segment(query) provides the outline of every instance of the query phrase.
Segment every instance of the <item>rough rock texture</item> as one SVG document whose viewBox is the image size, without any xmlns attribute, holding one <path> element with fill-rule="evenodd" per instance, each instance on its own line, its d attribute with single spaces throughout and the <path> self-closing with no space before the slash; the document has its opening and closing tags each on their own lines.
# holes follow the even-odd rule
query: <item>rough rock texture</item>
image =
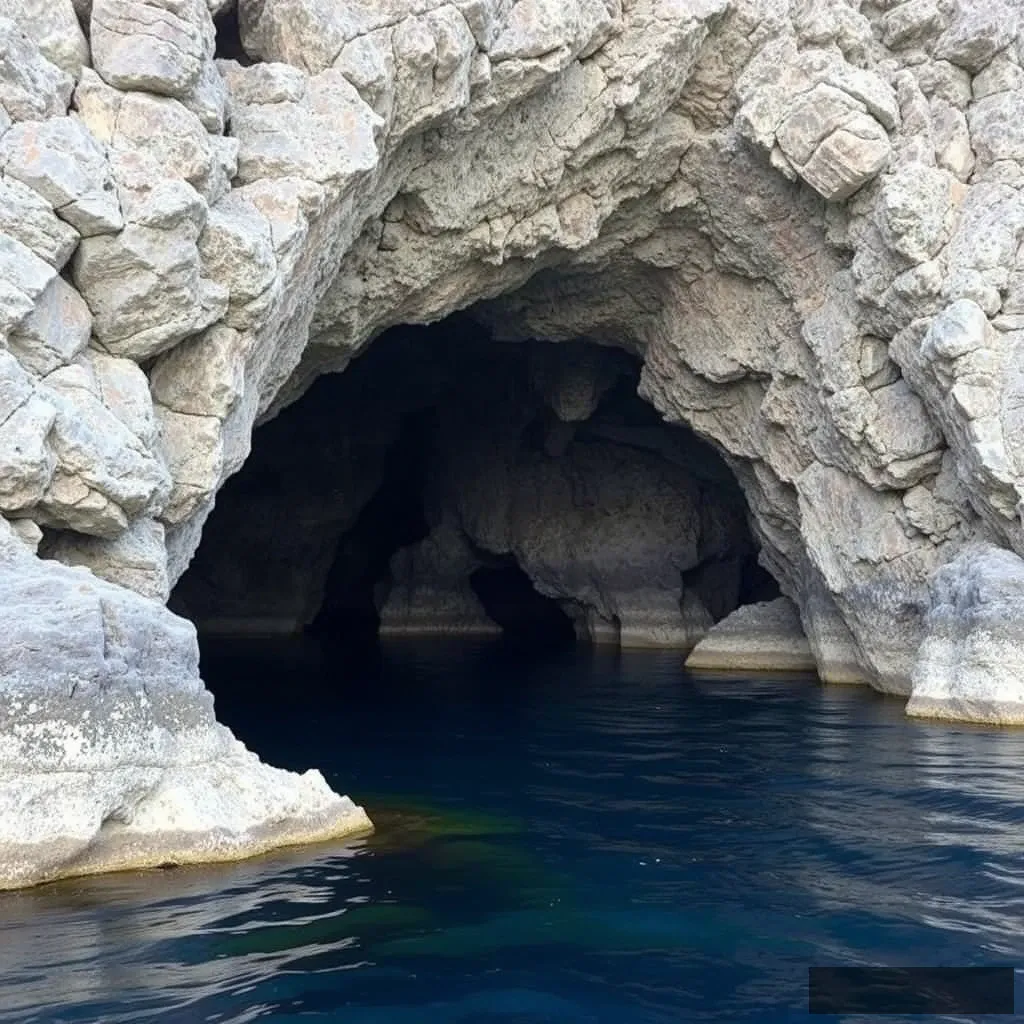
<svg viewBox="0 0 1024 1024">
<path fill-rule="evenodd" d="M 452 523 L 442 522 L 421 542 L 401 549 L 390 562 L 390 578 L 386 596 L 379 611 L 379 633 L 383 636 L 408 635 L 485 635 L 501 633 L 501 627 L 489 617 L 471 585 L 470 576 L 482 566 L 481 556 L 472 549 L 464 533 Z"/>
<path fill-rule="evenodd" d="M 218 58 L 209 4 L 182 0 L 71 0 L 85 34 L 62 1 L 0 5 L 0 212 L 0 265 L 0 511 L 32 539 L 34 525 L 97 540 L 65 542 L 97 572 L 151 593 L 185 571 L 219 487 L 246 459 L 253 423 L 301 394 L 318 373 L 341 368 L 388 325 L 434 320 L 475 303 L 503 337 L 590 338 L 640 355 L 643 394 L 667 420 L 687 424 L 725 455 L 746 496 L 766 564 L 797 607 L 821 673 L 912 696 L 939 671 L 928 639 L 945 630 L 938 573 L 981 544 L 1024 555 L 1019 350 L 1024 331 L 1024 79 L 1020 5 L 1007 0 L 859 4 L 849 0 L 422 0 L 411 6 L 379 0 L 238 0 L 244 62 Z M 941 703 L 976 718 L 1021 702 L 1018 690 L 956 698 L 984 673 L 943 659 Z M 153 384 L 149 400 L 101 386 L 96 355 L 137 363 Z M 124 533 L 164 526 L 164 554 L 150 542 L 144 572 L 126 575 Z M 999 590 L 1016 577 L 983 558 L 970 570 Z M 93 318 L 83 348 L 84 307 L 49 286 L 62 273 Z M 38 653 L 37 683 L 60 689 L 65 677 Z M 32 832 L 27 804 L 7 827 Z M 58 628 L 64 608 L 56 602 L 40 613 Z M 169 643 L 181 642 L 171 619 L 159 619 Z M 31 651 L 9 630 L 5 650 Z M 151 597 L 121 598 L 151 611 Z"/>
<path fill-rule="evenodd" d="M 316 770 L 299 776 L 265 766 L 214 719 L 212 698 L 200 682 L 194 629 L 155 602 L 139 600 L 131 591 L 98 580 L 91 572 L 37 559 L 5 521 L 0 521 L 0 628 L 18 643 L 5 643 L 1 657 L 5 697 L 0 726 L 0 889 L 36 883 L 69 874 L 226 859 L 250 855 L 280 844 L 306 842 L 367 830 L 371 825 L 362 809 L 333 793 Z"/>
<path fill-rule="evenodd" d="M 773 601 L 744 605 L 713 626 L 687 657 L 686 667 L 694 671 L 711 670 L 785 672 L 814 672 L 817 664 L 802 630 L 798 609 L 786 598 L 778 598 Z"/>
<path fill-rule="evenodd" d="M 927 632 L 915 670 L 913 691 L 906 713 L 916 716 L 991 722 L 1002 724 L 1024 725 L 1024 674 L 1021 663 L 1022 637 L 1020 594 L 1024 581 L 1024 560 L 1009 551 L 988 546 L 966 549 L 957 560 L 941 569 L 934 578 L 932 599 L 927 618 Z"/>
</svg>

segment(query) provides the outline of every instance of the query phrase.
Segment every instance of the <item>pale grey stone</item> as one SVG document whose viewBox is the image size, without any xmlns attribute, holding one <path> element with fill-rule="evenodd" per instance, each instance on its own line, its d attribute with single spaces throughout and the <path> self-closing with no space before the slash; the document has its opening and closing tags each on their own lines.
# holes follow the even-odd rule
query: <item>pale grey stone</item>
<svg viewBox="0 0 1024 1024">
<path fill-rule="evenodd" d="M 229 327 L 217 326 L 177 346 L 157 361 L 150 374 L 153 400 L 171 411 L 196 416 L 211 416 L 224 420 L 241 397 L 244 386 L 245 358 L 249 340 Z"/>
<path fill-rule="evenodd" d="M 35 555 L 38 551 L 39 545 L 43 537 L 43 531 L 34 521 L 28 518 L 10 520 L 9 524 L 13 532 L 26 546 Z"/>
<path fill-rule="evenodd" d="M 225 190 L 226 183 L 219 180 L 222 173 L 208 133 L 197 115 L 175 99 L 132 92 L 125 95 L 118 108 L 111 145 L 112 157 L 120 184 L 141 195 L 165 180 L 184 180 L 210 201 Z M 139 220 L 129 208 L 125 213 L 128 220 Z"/>
<path fill-rule="evenodd" d="M 106 539 L 68 532 L 58 533 L 45 543 L 41 555 L 70 566 L 81 566 L 90 570 L 98 577 L 164 604 L 170 593 L 163 525 L 154 520 L 142 518 L 136 521 L 116 538 Z"/>
<path fill-rule="evenodd" d="M 0 8 L 0 107 L 12 121 L 32 121 L 62 115 L 67 112 L 74 81 L 71 76 L 47 59 L 40 51 L 39 45 L 25 33 L 17 21 L 5 16 Z"/>
<path fill-rule="evenodd" d="M 194 628 L 153 601 L 96 578 L 89 571 L 35 558 L 4 520 L 0 521 L 0 630 L 6 639 L 4 670 L 5 698 L 0 716 L 0 883 L 7 889 L 73 874 L 243 857 L 278 846 L 368 831 L 371 824 L 362 809 L 331 791 L 318 771 L 297 775 L 266 767 L 214 719 L 212 699 L 199 680 Z"/>
<path fill-rule="evenodd" d="M 229 303 L 226 322 L 229 326 L 243 330 L 257 326 L 265 315 L 267 293 L 276 280 L 277 266 L 269 222 L 250 201 L 236 194 L 225 198 L 210 209 L 203 232 L 198 239 L 198 247 L 205 272 L 229 291 Z"/>
<path fill-rule="evenodd" d="M 1020 661 L 1022 648 L 1020 598 L 1024 588 L 1024 560 L 1011 552 L 979 544 L 968 549 L 937 573 L 932 583 L 925 635 L 914 671 L 907 713 L 914 716 L 1019 725 L 1024 723 L 1024 675 Z"/>
<path fill-rule="evenodd" d="M 685 666 L 692 671 L 773 672 L 815 672 L 816 663 L 803 631 L 798 610 L 787 598 L 781 597 L 772 601 L 742 606 L 712 627 L 688 655 Z"/>
<path fill-rule="evenodd" d="M 288 64 L 272 62 L 261 63 L 244 67 L 233 61 L 217 61 L 217 66 L 235 103 L 246 105 L 259 105 L 301 101 L 306 91 L 307 77 L 301 70 Z"/>
<path fill-rule="evenodd" d="M 669 422 L 688 425 L 723 451 L 743 490 L 763 560 L 798 606 L 821 676 L 907 694 L 923 639 L 948 628 L 926 622 L 929 580 L 978 538 L 1024 554 L 1022 436 L 1024 103 L 1017 4 L 911 0 L 856 10 L 848 4 L 698 0 L 645 4 L 488 0 L 435 3 L 241 0 L 241 33 L 256 66 L 213 63 L 209 10 L 185 0 L 97 0 L 92 54 L 114 89 L 83 65 L 72 117 L 65 114 L 82 41 L 67 22 L 67 2 L 12 8 L 31 32 L 0 22 L 0 317 L 4 361 L 0 378 L 0 510 L 57 530 L 106 534 L 96 551 L 143 523 L 164 522 L 168 583 L 187 565 L 221 484 L 247 455 L 254 422 L 300 396 L 317 374 L 340 369 L 388 326 L 434 321 L 472 306 L 501 338 L 587 339 L 624 348 L 643 361 L 642 393 Z M 586 555 L 603 583 L 579 626 L 594 637 L 631 641 L 691 643 L 713 619 L 702 597 L 667 600 L 668 582 L 631 582 L 613 552 L 641 548 L 646 527 Z M 95 826 L 48 832 L 19 805 L 0 808 L 0 855 L 2 884 L 72 871 L 63 850 L 98 840 Z M 46 631 L 63 630 L 53 656 L 18 647 L 18 679 L 51 679 L 75 658 L 74 625 L 95 612 L 54 598 Z M 942 668 L 945 706 L 963 716 L 991 717 L 980 672 L 967 656 Z M 555 386 L 550 405 L 567 419 L 543 439 L 549 453 L 564 455 L 600 381 Z M 529 553 L 535 574 L 560 601 L 585 592 L 557 561 L 557 536 Z M 68 816 L 124 811 L 112 769 L 82 778 L 106 800 L 67 795 Z M 182 660 L 189 638 L 170 629 L 154 693 L 195 678 Z M 73 282 L 92 313 L 96 350 L 81 351 L 83 308 L 54 279 L 81 232 Z M 38 326 L 57 291 L 76 312 L 51 330 Z M 177 847 L 146 811 L 154 858 Z M 123 851 L 80 861 L 82 869 L 133 863 Z M 139 657 L 152 635 L 139 627 L 118 657 Z M 21 794 L 54 802 L 41 771 Z M 487 517 L 472 518 L 480 536 L 508 540 Z M 28 562 L 18 578 L 71 570 Z M 136 31 L 148 15 L 166 19 L 148 40 Z M 1010 570 L 998 575 L 1003 594 L 1018 586 Z M 34 381 L 56 359 L 73 361 Z M 238 803 L 216 805 L 232 821 Z"/>
<path fill-rule="evenodd" d="M 9 513 L 29 509 L 39 501 L 52 479 L 55 467 L 55 458 L 47 442 L 56 416 L 56 409 L 41 393 L 32 380 L 9 352 L 0 349 L 0 512 Z"/>
<path fill-rule="evenodd" d="M 136 363 L 130 360 L 114 357 L 91 348 L 85 358 L 94 378 L 98 395 L 103 403 L 143 444 L 149 450 L 155 449 L 158 441 L 158 430 L 147 376 Z"/>
<path fill-rule="evenodd" d="M 943 18 L 936 0 L 906 0 L 889 8 L 881 18 L 882 39 L 885 45 L 893 49 L 898 49 L 921 45 L 931 40 L 943 28 Z"/>
<path fill-rule="evenodd" d="M 213 55 L 213 24 L 205 0 L 93 0 L 90 21 L 90 39 L 96 71 L 108 84 L 122 90 L 136 90 L 184 99 L 199 82 L 205 61 Z"/>
<path fill-rule="evenodd" d="M 40 296 L 31 314 L 13 330 L 8 340 L 8 347 L 25 368 L 41 377 L 45 376 L 60 366 L 72 362 L 87 346 L 91 332 L 92 316 L 87 305 L 76 290 L 60 277 L 55 277 Z"/>
<path fill-rule="evenodd" d="M 155 410 L 161 434 L 161 445 L 172 480 L 170 495 L 162 511 L 162 520 L 169 525 L 179 525 L 198 509 L 223 476 L 224 457 L 222 423 L 216 416 L 181 413 L 157 404 Z"/>
<path fill-rule="evenodd" d="M 820 83 L 797 102 L 778 127 L 777 136 L 782 152 L 796 169 L 798 174 L 827 199 L 835 201 L 847 198 L 882 170 L 889 161 L 891 145 L 884 128 L 870 115 L 859 101 L 846 92 Z"/>
<path fill-rule="evenodd" d="M 202 277 L 201 261 L 196 243 L 205 221 L 206 207 L 201 197 L 186 182 L 166 180 L 160 183 L 131 212 L 132 220 L 119 236 L 83 239 L 73 261 L 74 281 L 94 313 L 94 332 L 100 345 L 112 354 L 142 360 L 160 352 L 221 318 L 227 306 L 227 290 Z"/>
<path fill-rule="evenodd" d="M 233 107 L 232 126 L 239 143 L 238 177 L 244 183 L 264 178 L 298 177 L 320 182 L 345 182 L 375 166 L 378 158 L 375 134 L 381 123 L 379 116 L 366 104 L 340 71 L 332 69 L 310 78 L 302 101 L 247 105 L 240 103 Z"/>
<path fill-rule="evenodd" d="M 4 338 L 31 314 L 37 301 L 56 276 L 55 268 L 41 259 L 30 249 L 15 238 L 0 232 L 0 338 Z"/>
<path fill-rule="evenodd" d="M 32 188 L 51 204 L 58 216 L 73 226 L 83 237 L 118 232 L 124 224 L 108 163 L 100 147 L 78 117 L 69 116 L 15 124 L 0 140 L 0 167 L 6 176 L 13 178 Z"/>
<path fill-rule="evenodd" d="M 949 25 L 936 42 L 934 57 L 947 60 L 973 73 L 980 71 L 996 53 L 1008 46 L 1015 37 L 1020 23 L 1020 6 L 1012 0 L 988 0 L 984 3 L 976 3 L 969 0 L 956 0 L 953 6 L 953 15 Z"/>
<path fill-rule="evenodd" d="M 14 178 L 0 177 L 0 231 L 18 240 L 36 255 L 58 270 L 64 267 L 78 243 L 79 236 L 76 230 L 56 216 L 51 205 L 35 191 Z"/>
<path fill-rule="evenodd" d="M 35 43 L 43 57 L 75 79 L 79 78 L 83 66 L 90 62 L 89 46 L 78 20 L 71 0 L 0 0 L 0 18 L 10 18 Z M 60 113 L 66 112 L 66 104 Z"/>
<path fill-rule="evenodd" d="M 878 200 L 879 225 L 887 245 L 912 263 L 922 263 L 934 257 L 950 237 L 955 216 L 953 178 L 948 171 L 914 162 L 905 162 L 883 177 Z"/>
<path fill-rule="evenodd" d="M 46 396 L 57 410 L 50 443 L 57 462 L 52 480 L 34 516 L 43 525 L 113 539 L 125 530 L 132 518 L 159 512 L 167 497 L 171 482 L 163 462 L 103 404 L 96 381 L 89 369 L 75 367 L 56 371 L 46 378 Z"/>
</svg>

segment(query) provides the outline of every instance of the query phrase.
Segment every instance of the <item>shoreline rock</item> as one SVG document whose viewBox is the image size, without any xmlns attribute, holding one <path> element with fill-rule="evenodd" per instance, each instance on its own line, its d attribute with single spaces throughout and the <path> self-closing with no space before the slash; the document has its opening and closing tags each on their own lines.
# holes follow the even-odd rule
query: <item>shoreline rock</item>
<svg viewBox="0 0 1024 1024">
<path fill-rule="evenodd" d="M 801 625 L 798 610 L 788 598 L 781 597 L 772 601 L 743 605 L 709 629 L 706 635 L 696 645 L 686 659 L 685 666 L 689 671 L 735 671 L 817 673 L 817 666 Z"/>
</svg>

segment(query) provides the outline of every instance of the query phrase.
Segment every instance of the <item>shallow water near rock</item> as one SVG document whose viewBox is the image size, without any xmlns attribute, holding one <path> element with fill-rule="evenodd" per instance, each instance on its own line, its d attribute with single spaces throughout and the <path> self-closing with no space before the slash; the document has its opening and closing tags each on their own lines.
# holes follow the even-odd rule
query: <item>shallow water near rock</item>
<svg viewBox="0 0 1024 1024">
<path fill-rule="evenodd" d="M 563 652 L 528 656 L 505 644 L 390 643 L 369 663 L 293 645 L 220 645 L 203 653 L 222 719 L 270 762 L 289 768 L 322 767 L 331 783 L 366 805 L 379 830 L 367 840 L 282 853 L 240 864 L 111 876 L 58 884 L 0 897 L 0 1022 L 279 1021 L 306 1018 L 360 1024 L 592 1022 L 785 1021 L 805 1018 L 809 964 L 970 965 L 1024 962 L 1024 733 L 907 721 L 899 703 L 858 688 L 832 688 L 797 679 L 698 679 L 685 675 L 675 653 Z"/>
</svg>

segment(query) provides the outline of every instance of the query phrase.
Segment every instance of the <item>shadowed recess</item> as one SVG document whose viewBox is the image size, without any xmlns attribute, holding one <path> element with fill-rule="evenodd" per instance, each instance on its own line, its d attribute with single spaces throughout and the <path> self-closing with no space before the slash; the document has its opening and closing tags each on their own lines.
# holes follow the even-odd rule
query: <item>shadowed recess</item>
<svg viewBox="0 0 1024 1024">
<path fill-rule="evenodd" d="M 203 635 L 282 635 L 309 632 L 342 645 L 366 644 L 379 635 L 504 633 L 523 641 L 571 643 L 575 638 L 624 646 L 688 649 L 739 604 L 777 597 L 777 584 L 758 564 L 758 546 L 750 532 L 744 498 L 730 470 L 715 452 L 686 428 L 666 424 L 637 394 L 639 363 L 620 349 L 583 342 L 498 343 L 467 315 L 437 325 L 391 330 L 341 373 L 325 375 L 256 431 L 249 461 L 221 492 L 194 562 L 172 596 L 171 607 L 193 620 Z"/>
</svg>

